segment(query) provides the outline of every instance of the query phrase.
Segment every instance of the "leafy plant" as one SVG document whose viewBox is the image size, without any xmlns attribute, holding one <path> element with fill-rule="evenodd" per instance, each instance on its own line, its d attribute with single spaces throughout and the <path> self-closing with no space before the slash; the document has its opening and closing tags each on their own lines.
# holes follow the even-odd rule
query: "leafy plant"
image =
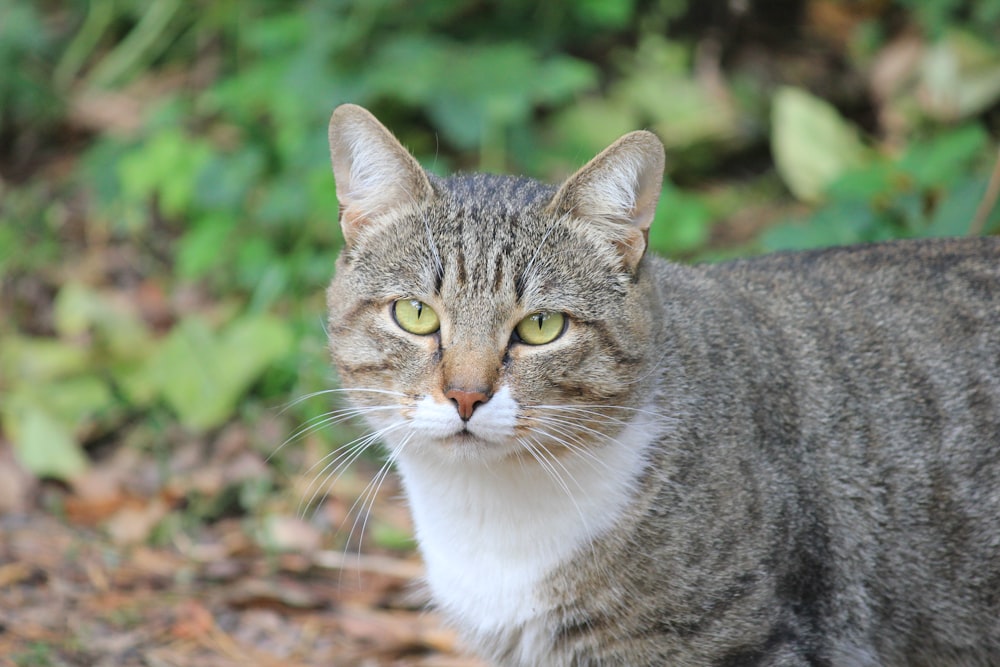
<svg viewBox="0 0 1000 667">
<path fill-rule="evenodd" d="M 9 0 L 0 4 L 0 300 L 7 316 L 0 324 L 0 427 L 26 465 L 37 474 L 69 479 L 89 463 L 85 444 L 143 420 L 205 437 L 235 418 L 256 419 L 299 396 L 313 395 L 334 383 L 325 361 L 322 298 L 341 240 L 324 133 L 330 111 L 347 100 L 371 107 L 433 172 L 483 168 L 557 180 L 624 132 L 645 126 L 657 132 L 668 147 L 668 175 L 650 242 L 655 251 L 688 258 L 732 253 L 717 246 L 714 225 L 740 216 L 750 192 L 768 192 L 767 217 L 787 220 L 741 235 L 742 251 L 969 232 L 973 216 L 995 231 L 998 213 L 979 213 L 995 156 L 992 119 L 1000 94 L 1000 53 L 990 30 L 1000 12 L 997 2 L 903 0 L 865 14 L 853 32 L 869 34 L 868 62 L 845 50 L 835 54 L 860 77 L 894 46 L 897 11 L 925 29 L 916 54 L 874 101 L 823 95 L 827 82 L 795 68 L 760 71 L 754 42 L 746 58 L 744 26 L 772 9 L 755 6 L 710 17 L 689 0 L 638 2 L 422 2 L 336 0 L 293 3 L 103 0 L 59 6 Z M 289 432 L 327 411 L 327 396 L 296 403 L 284 418 Z M 882 128 L 856 122 L 868 104 L 896 124 Z M 148 425 L 136 438 L 157 439 L 159 430 Z M 805 16 L 809 0 L 794 5 Z M 794 34 L 776 53 L 797 43 Z"/>
<path fill-rule="evenodd" d="M 995 37 L 996 26 L 1000 20 L 1000 0 L 896 0 L 897 4 L 913 12 L 922 26 L 934 36 L 939 36 L 958 23 L 980 32 L 989 37 Z"/>
<path fill-rule="evenodd" d="M 16 130 L 28 128 L 35 134 L 60 117 L 63 107 L 52 89 L 45 83 L 47 71 L 46 60 L 54 46 L 51 34 L 45 27 L 35 4 L 26 0 L 7 0 L 0 4 L 0 136 L 19 145 L 24 139 L 18 139 Z"/>
<path fill-rule="evenodd" d="M 780 142 L 776 161 L 790 188 L 801 197 L 823 201 L 823 205 L 804 218 L 773 226 L 761 238 L 764 249 L 794 249 L 868 242 L 905 237 L 957 236 L 976 231 L 973 226 L 981 202 L 986 195 L 991 168 L 997 158 L 986 132 L 977 124 L 968 124 L 913 142 L 901 156 L 884 156 L 863 148 L 857 140 L 857 132 L 829 106 L 812 102 L 794 109 L 794 113 L 776 111 L 774 135 Z M 988 230 L 1000 223 L 1000 210 L 987 211 L 981 225 Z M 800 91 L 792 98 L 779 98 L 779 105 L 806 98 Z M 790 117 L 798 123 L 783 127 Z"/>
</svg>

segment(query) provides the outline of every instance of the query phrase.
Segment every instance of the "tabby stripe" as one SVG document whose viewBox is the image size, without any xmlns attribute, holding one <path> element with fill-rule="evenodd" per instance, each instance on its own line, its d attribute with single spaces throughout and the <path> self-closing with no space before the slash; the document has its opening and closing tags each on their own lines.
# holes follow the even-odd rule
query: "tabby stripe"
<svg viewBox="0 0 1000 667">
<path fill-rule="evenodd" d="M 345 362 L 341 363 L 341 368 L 349 374 L 372 373 L 384 372 L 390 369 L 391 364 L 387 362 L 375 363 L 351 364 Z"/>
<path fill-rule="evenodd" d="M 360 312 L 378 305 L 380 302 L 374 299 L 361 299 L 350 307 L 351 308 L 339 316 L 339 321 L 344 323 L 351 322 L 359 316 Z M 339 325 L 329 327 L 330 334 L 341 334 L 346 335 L 352 331 L 352 327 L 345 325 Z"/>
<path fill-rule="evenodd" d="M 494 268 L 493 287 L 493 292 L 497 293 L 500 292 L 502 287 L 504 274 L 502 262 L 500 257 L 497 257 Z"/>
<path fill-rule="evenodd" d="M 603 321 L 588 321 L 583 323 L 592 328 L 597 334 L 600 339 L 602 344 L 611 354 L 618 364 L 632 366 L 643 363 L 645 357 L 641 354 L 628 354 L 625 349 L 619 345 L 611 332 L 609 324 Z"/>
<path fill-rule="evenodd" d="M 457 270 L 457 282 L 462 285 L 466 284 L 468 279 L 465 256 L 463 250 L 463 222 L 461 217 L 457 221 L 457 227 L 455 231 L 455 238 L 459 239 L 458 243 L 455 245 Z"/>
</svg>

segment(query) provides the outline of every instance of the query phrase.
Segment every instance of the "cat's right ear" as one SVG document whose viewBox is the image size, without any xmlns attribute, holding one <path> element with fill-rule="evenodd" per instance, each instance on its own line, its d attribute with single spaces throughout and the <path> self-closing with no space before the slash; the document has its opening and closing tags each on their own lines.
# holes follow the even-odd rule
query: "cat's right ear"
<svg viewBox="0 0 1000 667">
<path fill-rule="evenodd" d="M 349 246 L 363 227 L 376 223 L 388 213 L 406 207 L 419 206 L 433 194 L 428 177 L 415 159 L 383 125 L 367 109 L 351 104 L 344 104 L 335 109 L 330 120 L 328 133 L 332 164 L 340 207 L 340 220 L 345 240 Z"/>
<path fill-rule="evenodd" d="M 653 219 L 661 191 L 665 158 L 663 145 L 653 132 L 635 131 L 622 137 L 599 154 L 567 180 L 555 195 L 548 208 L 553 213 L 570 216 L 584 222 L 587 233 L 616 247 L 621 254 L 624 266 L 631 271 L 636 268 L 646 249 L 649 228 Z"/>
</svg>

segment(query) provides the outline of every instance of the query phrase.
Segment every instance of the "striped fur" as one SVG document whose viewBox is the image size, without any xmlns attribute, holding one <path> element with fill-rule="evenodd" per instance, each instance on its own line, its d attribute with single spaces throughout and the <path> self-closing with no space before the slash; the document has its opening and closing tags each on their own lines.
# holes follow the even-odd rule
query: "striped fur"
<svg viewBox="0 0 1000 667">
<path fill-rule="evenodd" d="M 403 477 L 435 601 L 477 652 L 498 665 L 888 666 L 983 667 L 1000 664 L 1000 239 L 917 241 L 780 255 L 709 266 L 685 267 L 644 254 L 662 175 L 662 147 L 650 133 L 627 134 L 558 188 L 521 178 L 485 175 L 438 178 L 426 174 L 384 127 L 359 106 L 338 108 L 329 131 L 346 245 L 328 293 L 331 351 L 345 391 L 383 441 Z M 566 332 L 546 345 L 527 346 L 512 333 L 520 319 L 540 310 L 565 313 Z M 405 332 L 393 321 L 392 302 L 416 298 L 438 312 L 441 330 L 423 337 Z M 456 387 L 487 396 L 464 421 L 446 394 Z"/>
</svg>

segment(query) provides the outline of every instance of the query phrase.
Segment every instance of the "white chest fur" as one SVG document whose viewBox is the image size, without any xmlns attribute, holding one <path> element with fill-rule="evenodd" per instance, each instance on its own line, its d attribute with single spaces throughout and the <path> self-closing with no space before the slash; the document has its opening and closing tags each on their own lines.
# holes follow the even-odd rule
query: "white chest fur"
<svg viewBox="0 0 1000 667">
<path fill-rule="evenodd" d="M 544 598 L 542 583 L 546 575 L 588 546 L 593 538 L 612 527 L 628 502 L 644 462 L 646 447 L 656 434 L 648 418 L 636 418 L 614 439 L 588 449 L 587 453 L 562 456 L 543 465 L 532 459 L 494 461 L 458 460 L 435 453 L 433 447 L 405 447 L 398 461 L 416 524 L 418 540 L 427 566 L 427 578 L 437 605 L 470 636 L 487 638 L 513 628 L 523 628 L 522 641 L 546 641 L 546 637 L 530 637 L 555 602 Z M 485 420 L 495 399 L 480 407 Z M 510 407 L 498 401 L 494 409 L 509 412 Z"/>
</svg>

